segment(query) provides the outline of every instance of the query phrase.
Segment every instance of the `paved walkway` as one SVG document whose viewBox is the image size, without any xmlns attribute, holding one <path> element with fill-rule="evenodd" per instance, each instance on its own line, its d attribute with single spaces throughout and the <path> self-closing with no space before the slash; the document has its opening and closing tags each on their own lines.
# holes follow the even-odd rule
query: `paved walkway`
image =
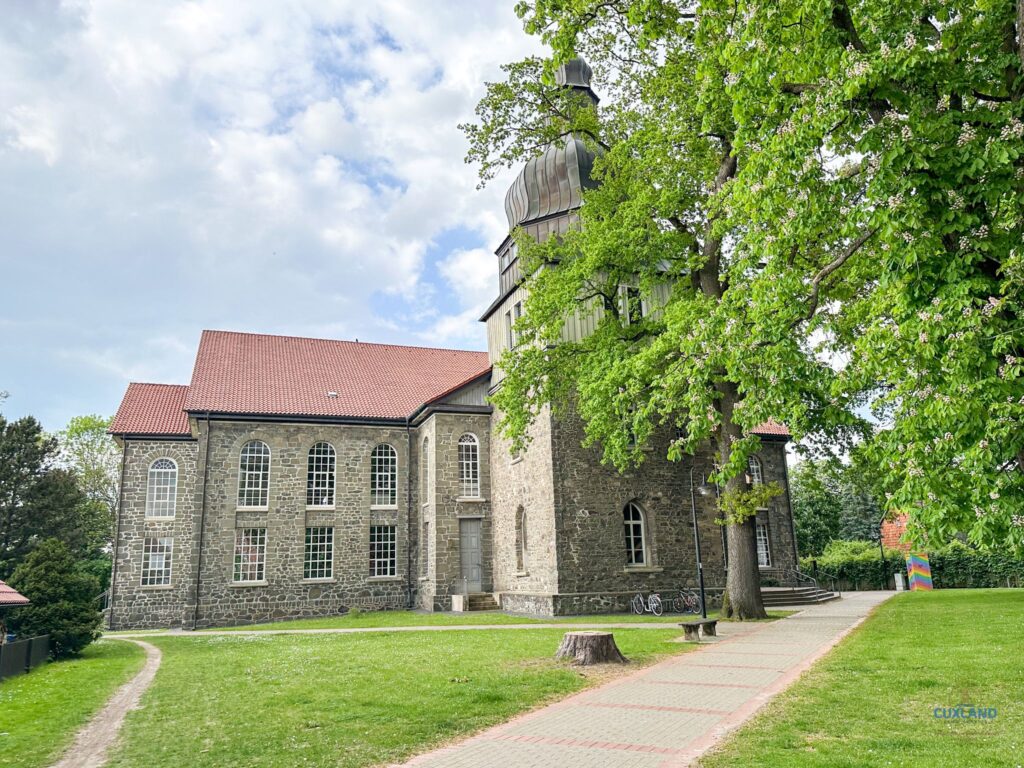
<svg viewBox="0 0 1024 768">
<path fill-rule="evenodd" d="M 80 730 L 62 757 L 51 768 L 98 768 L 106 763 L 108 748 L 114 743 L 127 713 L 138 707 L 142 695 L 151 683 L 160 665 L 162 656 L 160 650 L 151 644 L 130 638 L 127 642 L 132 642 L 142 647 L 146 653 L 146 661 L 139 673 L 120 687 L 102 709 Z"/>
<path fill-rule="evenodd" d="M 775 695 L 786 688 L 893 592 L 850 592 L 840 600 L 808 608 L 786 619 L 759 624 L 719 623 L 720 638 L 697 649 L 512 720 L 455 745 L 415 758 L 405 765 L 420 768 L 590 768 L 682 768 L 688 766 L 746 720 Z"/>
</svg>

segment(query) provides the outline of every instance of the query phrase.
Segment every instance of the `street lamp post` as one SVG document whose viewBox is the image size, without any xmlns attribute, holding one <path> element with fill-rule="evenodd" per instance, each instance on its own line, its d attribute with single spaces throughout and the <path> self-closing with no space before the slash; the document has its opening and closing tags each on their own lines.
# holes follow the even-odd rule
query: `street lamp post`
<svg viewBox="0 0 1024 768">
<path fill-rule="evenodd" d="M 710 495 L 713 491 L 708 485 L 702 485 L 698 490 L 694 485 L 694 475 L 695 465 L 691 465 L 690 476 L 690 487 L 692 522 L 695 545 L 695 549 L 700 596 L 702 618 L 707 619 L 705 587 L 697 513 L 696 500 L 697 491 L 703 496 Z"/>
</svg>

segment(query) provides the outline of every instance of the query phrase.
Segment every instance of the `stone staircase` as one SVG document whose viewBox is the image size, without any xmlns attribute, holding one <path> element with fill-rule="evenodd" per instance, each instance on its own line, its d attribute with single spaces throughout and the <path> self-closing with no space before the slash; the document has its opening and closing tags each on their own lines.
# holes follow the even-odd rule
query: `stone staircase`
<svg viewBox="0 0 1024 768">
<path fill-rule="evenodd" d="M 766 608 L 781 606 L 804 605 L 815 605 L 841 598 L 839 594 L 821 589 L 815 586 L 801 586 L 799 587 L 762 587 L 761 591 L 763 603 Z"/>
<path fill-rule="evenodd" d="M 491 593 L 469 593 L 466 605 L 466 611 L 481 611 L 498 610 L 499 606 Z"/>
</svg>

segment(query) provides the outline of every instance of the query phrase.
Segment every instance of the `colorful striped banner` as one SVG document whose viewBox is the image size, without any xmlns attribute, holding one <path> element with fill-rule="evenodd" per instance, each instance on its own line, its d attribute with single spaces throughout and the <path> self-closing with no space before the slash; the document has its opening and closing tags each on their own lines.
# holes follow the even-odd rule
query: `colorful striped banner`
<svg viewBox="0 0 1024 768">
<path fill-rule="evenodd" d="M 909 581 L 909 588 L 913 591 L 927 591 L 933 589 L 932 579 L 929 560 L 927 554 L 922 553 L 918 554 L 910 554 L 907 558 L 906 562 Z"/>
</svg>

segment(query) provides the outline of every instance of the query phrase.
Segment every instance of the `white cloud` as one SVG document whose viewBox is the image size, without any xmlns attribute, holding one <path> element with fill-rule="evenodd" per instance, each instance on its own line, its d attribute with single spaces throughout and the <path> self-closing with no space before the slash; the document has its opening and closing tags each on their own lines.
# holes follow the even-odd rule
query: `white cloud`
<svg viewBox="0 0 1024 768">
<path fill-rule="evenodd" d="M 0 224 L 8 241 L 0 255 L 3 282 L 19 287 L 0 314 L 0 322 L 26 320 L 45 310 L 76 336 L 71 346 L 119 381 L 104 383 L 104 393 L 121 389 L 124 377 L 144 371 L 151 351 L 150 338 L 173 337 L 192 347 L 202 326 L 292 332 L 299 328 L 334 329 L 347 336 L 396 341 L 423 333 L 479 347 L 484 340 L 477 313 L 497 289 L 492 249 L 505 233 L 501 183 L 477 193 L 475 169 L 464 164 L 465 140 L 455 125 L 471 118 L 485 80 L 499 78 L 499 65 L 537 50 L 506 3 L 313 0 L 302 2 L 207 0 L 143 6 L 127 0 L 68 0 L 60 6 L 24 4 L 0 32 Z M 440 262 L 441 276 L 457 297 L 439 308 L 423 305 L 432 295 L 425 257 L 450 231 L 468 231 L 460 247 Z M 36 324 L 34 346 L 67 362 L 68 338 Z M 375 312 L 374 296 L 400 297 L 417 326 Z M 175 381 L 188 379 L 187 362 Z"/>
</svg>

